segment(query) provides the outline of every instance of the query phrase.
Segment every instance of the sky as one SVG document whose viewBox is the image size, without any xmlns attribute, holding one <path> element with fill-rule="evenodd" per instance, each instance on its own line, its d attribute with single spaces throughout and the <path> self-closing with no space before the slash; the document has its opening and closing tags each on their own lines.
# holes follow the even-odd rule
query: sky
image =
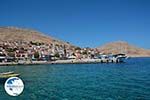
<svg viewBox="0 0 150 100">
<path fill-rule="evenodd" d="M 98 47 L 106 43 L 116 41 L 125 41 L 136 46 L 145 48 L 150 49 L 150 0 L 0 0 L 0 26 L 13 26 L 17 27 L 33 29 L 44 33 L 51 36 L 71 43 L 77 46 L 86 47 Z"/>
</svg>

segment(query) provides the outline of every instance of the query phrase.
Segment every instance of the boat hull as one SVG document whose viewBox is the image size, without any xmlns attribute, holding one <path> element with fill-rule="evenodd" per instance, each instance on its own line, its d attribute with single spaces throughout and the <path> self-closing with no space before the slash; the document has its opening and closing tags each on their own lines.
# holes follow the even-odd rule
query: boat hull
<svg viewBox="0 0 150 100">
<path fill-rule="evenodd" d="M 19 77 L 20 75 L 21 74 L 10 73 L 8 74 L 1 74 L 0 77 L 0 83 L 4 83 L 8 78 L 13 77 Z"/>
</svg>

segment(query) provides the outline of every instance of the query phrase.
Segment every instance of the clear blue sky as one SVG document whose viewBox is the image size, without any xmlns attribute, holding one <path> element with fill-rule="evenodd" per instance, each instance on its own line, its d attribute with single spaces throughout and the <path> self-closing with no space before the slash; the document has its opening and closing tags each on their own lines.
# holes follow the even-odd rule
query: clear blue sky
<svg viewBox="0 0 150 100">
<path fill-rule="evenodd" d="M 49 35 L 62 40 L 67 41 L 73 44 L 83 47 L 94 47 L 99 46 L 108 42 L 120 40 L 126 41 L 137 46 L 146 48 L 150 49 L 150 0 L 0 0 L 0 26 L 14 26 L 35 29 Z"/>
</svg>

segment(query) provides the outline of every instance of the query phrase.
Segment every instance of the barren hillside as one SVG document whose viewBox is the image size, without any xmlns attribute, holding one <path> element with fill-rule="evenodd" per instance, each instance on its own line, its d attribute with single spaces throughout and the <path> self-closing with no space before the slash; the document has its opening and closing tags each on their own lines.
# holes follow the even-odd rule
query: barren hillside
<svg viewBox="0 0 150 100">
<path fill-rule="evenodd" d="M 29 41 L 38 42 L 45 43 L 49 44 L 52 43 L 64 45 L 68 46 L 72 46 L 72 45 L 66 42 L 58 40 L 59 39 L 55 39 L 49 36 L 47 36 L 40 32 L 33 30 L 19 28 L 13 27 L 0 27 L 0 41 L 16 41 L 31 42 Z"/>
<path fill-rule="evenodd" d="M 145 57 L 146 56 L 150 56 L 150 50 L 148 50 L 141 48 L 131 45 L 126 42 L 122 41 L 119 41 L 115 42 L 109 43 L 97 48 L 100 52 L 105 53 L 114 53 L 112 54 L 121 53 L 125 53 L 129 56 L 140 57 L 138 56 L 142 57 L 141 56 Z"/>
</svg>

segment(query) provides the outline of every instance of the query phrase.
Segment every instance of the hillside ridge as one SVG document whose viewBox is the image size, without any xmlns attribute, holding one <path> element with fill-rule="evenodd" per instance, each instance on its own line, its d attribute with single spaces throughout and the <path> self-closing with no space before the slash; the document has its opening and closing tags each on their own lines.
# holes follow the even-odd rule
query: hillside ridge
<svg viewBox="0 0 150 100">
<path fill-rule="evenodd" d="M 111 53 L 115 54 L 120 53 L 124 53 L 128 55 L 128 56 L 139 57 L 137 56 L 141 57 L 140 56 L 146 57 L 144 56 L 150 56 L 150 50 L 141 48 L 128 43 L 129 42 L 123 41 L 117 41 L 113 42 L 107 43 L 103 45 L 96 48 L 97 49 L 103 53 Z"/>
</svg>

